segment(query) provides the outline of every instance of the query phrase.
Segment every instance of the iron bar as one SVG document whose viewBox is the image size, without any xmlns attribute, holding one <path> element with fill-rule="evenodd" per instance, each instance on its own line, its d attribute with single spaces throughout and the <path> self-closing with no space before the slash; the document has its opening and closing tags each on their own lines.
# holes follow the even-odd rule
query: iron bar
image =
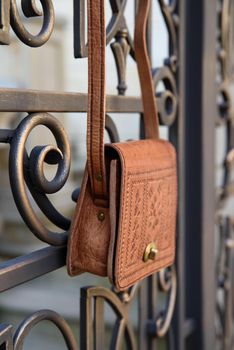
<svg viewBox="0 0 234 350">
<path fill-rule="evenodd" d="M 59 113 L 68 112 L 72 113 L 77 112 L 87 112 L 87 94 L 82 93 L 54 92 L 48 91 L 12 89 L 0 88 L 0 111 L 5 112 L 57 112 Z M 139 113 L 143 112 L 143 109 L 140 97 L 131 96 L 127 97 L 123 96 L 107 95 L 106 113 Z M 157 102 L 160 110 L 163 111 L 165 100 L 163 96 L 157 96 Z"/>
<path fill-rule="evenodd" d="M 42 249 L 24 256 L 21 256 L 14 259 L 9 260 L 0 264 L 0 292 L 2 292 L 15 287 L 21 284 L 58 269 L 64 266 L 66 262 L 66 247 L 47 247 Z"/>
</svg>

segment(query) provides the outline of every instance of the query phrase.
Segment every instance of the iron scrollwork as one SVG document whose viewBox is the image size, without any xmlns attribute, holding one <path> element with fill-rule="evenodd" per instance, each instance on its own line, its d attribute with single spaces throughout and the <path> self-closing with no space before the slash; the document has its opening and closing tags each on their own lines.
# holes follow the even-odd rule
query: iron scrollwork
<svg viewBox="0 0 234 350">
<path fill-rule="evenodd" d="M 43 225 L 37 217 L 30 203 L 26 189 L 25 181 L 33 197 L 37 204 L 50 221 L 63 230 L 68 230 L 70 226 L 70 220 L 65 218 L 57 211 L 49 200 L 47 194 L 57 193 L 64 185 L 68 177 L 70 168 L 70 146 L 63 127 L 55 118 L 48 114 L 31 114 L 22 121 L 16 129 L 11 139 L 11 143 L 9 158 L 9 170 L 12 192 L 19 211 L 24 220 L 30 229 L 38 238 L 47 243 L 54 245 L 64 245 L 67 240 L 67 232 L 61 233 L 56 233 L 49 230 Z M 50 129 L 55 138 L 57 143 L 57 147 L 51 145 L 43 146 L 36 146 L 28 156 L 26 149 L 26 141 L 31 131 L 38 125 L 43 125 Z M 49 181 L 45 177 L 43 168 L 44 162 L 50 164 L 58 164 L 57 172 L 53 180 Z"/>
<path fill-rule="evenodd" d="M 10 143 L 9 169 L 12 192 L 19 212 L 31 231 L 41 240 L 51 245 L 66 245 L 70 224 L 70 220 L 59 213 L 50 201 L 47 195 L 59 192 L 68 179 L 70 164 L 70 151 L 68 139 L 61 124 L 51 115 L 47 113 L 28 114 L 14 131 L 8 130 L 0 135 L 0 141 Z M 116 318 L 110 346 L 111 349 L 121 349 L 124 340 L 129 349 L 137 349 L 137 341 L 134 327 L 129 320 L 129 312 L 134 301 L 138 300 L 141 312 L 145 312 L 139 320 L 140 337 L 148 337 L 153 340 L 166 337 L 170 329 L 175 306 L 177 282 L 175 266 L 161 271 L 150 279 L 138 284 L 122 294 L 110 289 L 101 287 L 87 287 L 82 289 L 80 309 L 81 319 L 81 349 L 91 349 L 91 341 L 95 341 L 97 348 L 104 349 L 103 329 L 104 325 L 104 307 L 106 302 L 115 313 Z M 179 19 L 177 15 L 177 1 L 158 0 L 169 36 L 169 56 L 165 59 L 163 67 L 154 67 L 152 73 L 155 86 L 155 93 L 160 99 L 159 112 L 161 125 L 171 126 L 175 123 L 178 110 L 177 74 L 179 66 L 178 47 L 178 39 Z M 127 91 L 126 72 L 128 56 L 134 57 L 134 44 L 127 25 L 127 21 L 124 13 L 128 0 L 110 0 L 112 14 L 111 19 L 107 27 L 107 45 L 110 44 L 114 57 L 116 65 L 118 80 L 117 90 L 119 95 L 125 95 Z M 10 14 L 11 25 L 18 37 L 27 45 L 37 47 L 43 45 L 49 38 L 52 32 L 54 24 L 54 12 L 52 0 L 40 0 L 42 7 L 42 13 L 37 8 L 34 0 L 22 0 L 22 7 L 25 17 L 38 16 L 43 16 L 43 23 L 41 31 L 36 37 L 27 32 L 19 17 L 16 0 L 2 2 L 1 5 L 8 4 L 10 8 L 5 7 L 6 15 Z M 50 320 L 61 330 L 69 349 L 76 350 L 76 345 L 72 336 L 66 325 L 59 316 L 51 311 L 39 311 L 22 322 L 14 337 L 14 349 L 21 349 L 26 336 L 37 323 L 45 319 Z M 87 46 L 85 40 L 85 0 L 74 0 L 74 41 L 75 57 L 87 57 Z M 39 125 L 43 125 L 51 131 L 56 141 L 56 146 L 49 145 L 35 146 L 29 154 L 26 149 L 26 142 L 32 130 Z M 43 225 L 35 214 L 28 195 L 27 188 L 40 209 L 51 222 L 64 231 L 63 233 L 52 232 Z M 119 139 L 116 127 L 111 117 L 107 115 L 106 122 L 106 129 L 112 143 Z M 44 173 L 44 163 L 59 166 L 53 180 L 48 181 Z M 157 296 L 153 292 L 156 288 L 165 297 L 166 303 L 158 313 L 155 307 Z M 3 340 L 9 342 L 9 350 L 13 345 L 10 335 L 11 329 L 6 327 L 0 335 L 7 336 Z M 73 193 L 73 199 L 77 201 L 79 194 L 79 189 Z M 150 307 L 146 296 L 151 295 L 153 301 Z M 163 86 L 163 91 L 158 91 L 158 85 Z M 0 40 L 3 44 L 1 32 L 0 26 Z M 92 311 L 94 306 L 94 316 Z"/>
<path fill-rule="evenodd" d="M 70 146 L 65 130 L 59 121 L 54 117 L 47 113 L 33 113 L 24 118 L 15 130 L 9 130 L 2 135 L 1 142 L 10 143 L 9 164 L 9 170 L 10 182 L 13 196 L 19 212 L 32 233 L 42 241 L 55 246 L 61 246 L 66 244 L 71 221 L 60 213 L 56 209 L 47 196 L 56 193 L 62 189 L 66 182 L 69 176 L 71 159 Z M 34 146 L 29 155 L 26 149 L 26 143 L 31 133 L 36 126 L 44 126 L 50 130 L 56 141 L 57 146 L 51 145 Z M 45 226 L 37 216 L 30 200 L 27 189 L 42 212 L 49 220 L 52 223 L 60 229 L 65 231 L 62 233 L 57 233 L 50 230 Z M 119 138 L 117 129 L 111 117 L 106 115 L 106 130 L 109 136 L 111 142 L 118 142 Z M 44 170 L 44 164 L 54 165 L 58 166 L 55 176 L 52 180 L 47 180 Z M 77 201 L 80 190 L 75 190 L 72 196 L 73 200 Z"/>
<path fill-rule="evenodd" d="M 59 330 L 61 334 L 64 339 L 67 349 L 72 350 L 76 350 L 78 349 L 76 341 L 72 332 L 70 328 L 64 319 L 57 313 L 51 310 L 39 310 L 28 317 L 20 323 L 13 336 L 12 332 L 13 328 L 11 325 L 0 325 L 0 348 L 4 347 L 4 349 L 9 350 L 22 350 L 27 337 L 36 325 L 44 321 L 49 321 Z"/>
<path fill-rule="evenodd" d="M 13 346 L 12 331 L 12 326 L 10 325 L 1 324 L 0 327 L 0 348 L 2 347 L 7 350 L 13 350 Z"/>
<path fill-rule="evenodd" d="M 0 13 L 0 44 L 10 44 L 9 31 L 10 24 L 15 33 L 22 42 L 28 46 L 33 47 L 39 47 L 45 44 L 49 39 L 52 33 L 54 26 L 54 9 L 53 5 L 52 0 L 40 0 L 42 7 L 42 11 L 38 11 L 35 0 L 21 0 L 21 5 L 23 13 L 26 17 L 43 17 L 43 23 L 40 32 L 36 35 L 31 34 L 26 28 L 19 14 L 18 6 L 15 0 L 1 0 L 0 3 L 1 12 Z"/>
<path fill-rule="evenodd" d="M 160 311 L 156 319 L 157 320 L 149 320 L 147 324 L 148 332 L 151 336 L 156 336 L 162 338 L 166 336 L 170 328 L 173 315 L 175 306 L 176 298 L 176 291 L 177 287 L 176 272 L 174 267 L 170 268 L 161 270 L 158 274 L 158 283 L 159 291 L 167 294 L 167 300 L 165 309 Z"/>
<path fill-rule="evenodd" d="M 122 349 L 125 343 L 128 349 L 137 349 L 137 343 L 134 328 L 140 327 L 140 324 L 133 327 L 129 319 L 129 313 L 135 300 L 138 300 L 140 310 L 145 307 L 144 303 L 146 299 L 143 300 L 138 296 L 143 293 L 144 283 L 139 283 L 127 291 L 119 293 L 100 287 L 89 287 L 81 289 L 81 300 L 80 304 L 82 317 L 81 324 L 81 348 L 86 350 L 91 349 L 91 345 L 86 339 L 95 339 L 96 345 L 100 348 L 105 348 L 104 342 L 105 336 L 103 325 L 104 321 L 104 306 L 106 302 L 113 311 L 116 317 L 110 343 L 110 349 Z M 152 318 L 152 310 L 148 310 L 148 318 L 145 325 L 147 334 L 150 338 L 162 338 L 166 336 L 170 328 L 175 305 L 177 284 L 175 268 L 161 270 L 158 275 L 158 288 L 162 293 L 166 293 L 167 297 L 166 307 L 158 312 L 155 319 Z M 152 289 L 149 283 L 148 288 Z M 94 309 L 94 315 L 92 311 Z"/>
</svg>

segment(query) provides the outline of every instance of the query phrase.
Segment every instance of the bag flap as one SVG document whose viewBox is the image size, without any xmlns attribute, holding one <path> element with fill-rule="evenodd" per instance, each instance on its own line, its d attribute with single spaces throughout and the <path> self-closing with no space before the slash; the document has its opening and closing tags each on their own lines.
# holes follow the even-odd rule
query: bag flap
<svg viewBox="0 0 234 350">
<path fill-rule="evenodd" d="M 123 290 L 134 284 L 139 280 L 161 269 L 173 264 L 175 256 L 175 242 L 177 195 L 176 154 L 174 148 L 169 142 L 161 140 L 142 140 L 116 144 L 112 144 L 107 147 L 110 151 L 114 149 L 118 154 L 120 162 L 121 183 L 120 188 L 120 204 L 116 206 L 116 198 L 112 199 L 112 193 L 116 197 L 116 191 L 110 191 L 110 210 L 111 234 L 108 264 L 108 274 L 118 290 Z M 111 172 L 110 181 L 113 187 L 113 181 L 118 178 L 116 165 L 116 161 L 112 161 Z"/>
</svg>

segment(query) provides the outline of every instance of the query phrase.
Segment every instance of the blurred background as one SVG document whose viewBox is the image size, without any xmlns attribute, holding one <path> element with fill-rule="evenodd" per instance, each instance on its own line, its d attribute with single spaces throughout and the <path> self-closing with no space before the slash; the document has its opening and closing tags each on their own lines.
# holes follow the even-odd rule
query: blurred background
<svg viewBox="0 0 234 350">
<path fill-rule="evenodd" d="M 73 52 L 73 0 L 65 1 L 54 1 L 56 19 L 54 31 L 48 43 L 41 48 L 32 49 L 22 44 L 11 31 L 11 46 L 0 46 L 1 59 L 0 72 L 0 87 L 27 88 L 41 90 L 52 90 L 87 93 L 87 59 L 74 59 Z M 110 285 L 106 279 L 96 278 L 87 274 L 72 279 L 67 276 L 66 269 L 64 268 L 1 294 L 0 299 L 0 322 L 12 324 L 16 327 L 29 314 L 40 309 L 51 309 L 56 311 L 68 321 L 77 338 L 79 333 L 79 299 L 80 287 L 88 285 Z M 19 214 L 14 203 L 9 183 L 8 166 L 8 157 L 9 149 L 8 145 L 0 145 L 0 165 L 1 169 L 0 186 L 1 191 L 0 202 L 0 254 L 1 260 L 6 260 L 32 252 L 45 246 L 29 231 Z M 86 114 L 59 114 L 53 113 L 62 122 L 67 132 L 72 152 L 72 165 L 69 180 L 64 188 L 55 195 L 51 196 L 56 208 L 66 216 L 71 218 L 75 205 L 71 199 L 72 191 L 80 184 L 86 159 Z M 33 329 L 25 344 L 25 349 L 64 349 L 64 345 L 60 334 L 53 325 L 44 322 Z M 156 2 L 154 2 L 153 15 L 154 21 L 153 54 L 152 59 L 154 67 L 163 65 L 164 58 L 168 56 L 168 36 L 163 19 Z M 121 140 L 139 138 L 139 116 L 131 114 L 123 119 L 120 114 L 112 116 L 117 126 Z M 109 46 L 107 52 L 106 84 L 108 94 L 117 94 L 117 75 L 113 55 Z M 37 127 L 31 134 L 27 143 L 28 151 L 36 145 L 54 144 L 55 142 L 47 128 Z M 127 66 L 127 95 L 140 95 L 138 77 L 135 63 L 129 56 Z M 10 113 L 0 113 L 0 128 L 15 128 L 26 114 Z M 34 33 L 38 32 L 41 27 L 40 19 L 27 19 L 22 15 L 23 22 Z M 126 16 L 130 30 L 133 35 L 134 3 L 129 1 L 126 10 Z M 52 178 L 56 171 L 56 166 L 47 166 L 46 173 L 48 178 Z M 109 324 L 115 319 L 111 310 L 106 306 L 106 318 Z M 131 315 L 133 323 L 137 321 L 137 307 L 134 306 Z M 161 132 L 163 137 L 167 138 L 167 128 L 163 126 Z M 37 214 L 41 220 L 46 222 L 46 218 L 38 210 Z M 107 22 L 110 18 L 111 11 L 108 3 L 107 10 Z M 36 1 L 38 8 L 40 8 L 40 2 Z M 20 10 L 20 1 L 18 5 Z"/>
<path fill-rule="evenodd" d="M 1 59 L 0 72 L 0 86 L 4 87 L 59 91 L 80 92 L 87 93 L 88 83 L 87 59 L 74 59 L 73 50 L 73 0 L 54 0 L 54 4 L 56 19 L 53 34 L 47 44 L 40 48 L 32 49 L 22 44 L 11 31 L 11 46 L 0 46 Z M 80 288 L 89 285 L 96 285 L 109 286 L 108 280 L 85 274 L 75 278 L 68 278 L 65 267 L 0 295 L 0 323 L 10 323 L 16 328 L 23 319 L 30 314 L 40 309 L 53 309 L 66 319 L 73 330 L 77 340 L 79 335 L 79 316 L 80 308 L 79 304 Z M 0 144 L 0 167 L 1 171 L 0 184 L 0 260 L 6 260 L 32 252 L 46 246 L 36 238 L 26 227 L 15 206 L 9 183 L 8 164 L 9 145 Z M 66 216 L 71 218 L 76 204 L 71 199 L 72 191 L 80 185 L 86 160 L 86 113 L 62 114 L 52 114 L 64 124 L 70 142 L 72 154 L 72 165 L 69 179 L 63 189 L 50 197 L 56 208 Z M 152 10 L 153 22 L 152 62 L 155 68 L 163 65 L 164 59 L 168 57 L 168 33 L 157 1 L 154 1 Z M 44 322 L 35 328 L 27 339 L 24 349 L 35 349 L 60 350 L 64 349 L 64 344 L 60 334 L 53 325 Z M 225 123 L 220 123 L 216 129 L 216 187 L 221 189 L 224 175 L 224 160 L 226 152 L 227 134 Z M 139 138 L 139 115 L 131 114 L 124 118 L 115 113 L 112 117 L 116 124 L 121 140 L 134 139 Z M 106 83 L 108 94 L 117 94 L 117 74 L 113 55 L 109 46 L 107 50 Z M 37 127 L 31 134 L 27 143 L 28 151 L 36 145 L 54 144 L 55 142 L 50 132 L 45 127 Z M 137 72 L 135 62 L 128 56 L 127 69 L 127 95 L 139 96 L 140 92 Z M 0 128 L 15 128 L 26 114 L 10 113 L 0 113 Z M 129 29 L 133 35 L 134 11 L 133 1 L 129 1 L 125 11 Z M 22 14 L 22 19 L 31 32 L 37 33 L 41 27 L 40 19 L 26 19 Z M 219 211 L 225 216 L 231 215 L 233 207 L 232 199 Z M 113 323 L 114 317 L 113 312 L 106 306 L 105 317 L 109 326 Z M 53 178 L 56 171 L 56 166 L 46 166 L 46 173 L 48 178 Z M 130 316 L 134 325 L 137 321 L 138 311 L 134 304 Z M 168 128 L 163 126 L 160 131 L 163 138 L 168 138 Z M 218 226 L 215 232 L 217 239 L 216 249 L 218 254 L 220 244 Z M 111 15 L 111 10 L 107 0 L 107 23 Z M 43 222 L 47 222 L 45 218 L 35 206 L 38 215 Z M 219 294 L 218 299 L 222 302 L 223 295 Z M 36 1 L 38 8 L 40 8 L 40 2 Z M 159 348 L 163 349 L 163 344 L 159 344 Z M 234 86 L 232 85 L 233 96 L 234 98 Z M 21 1 L 17 1 L 19 9 Z M 159 85 L 158 90 L 164 88 Z"/>
</svg>

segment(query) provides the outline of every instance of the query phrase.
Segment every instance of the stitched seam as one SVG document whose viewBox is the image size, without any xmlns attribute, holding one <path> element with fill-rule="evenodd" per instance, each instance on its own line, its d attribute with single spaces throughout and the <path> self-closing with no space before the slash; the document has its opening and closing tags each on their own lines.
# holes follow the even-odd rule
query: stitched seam
<svg viewBox="0 0 234 350">
<path fill-rule="evenodd" d="M 101 88 L 100 104 L 99 111 L 101 116 L 100 121 L 100 132 L 99 139 L 100 137 L 99 143 L 100 141 L 99 147 L 100 167 L 101 165 L 100 172 L 102 176 L 102 190 L 104 193 L 104 187 L 103 168 L 103 146 L 104 148 L 103 141 L 103 132 L 104 134 L 103 127 L 104 110 L 103 101 L 104 96 L 103 93 L 104 93 L 103 88 L 103 83 L 104 83 L 102 78 L 103 76 L 103 65 L 101 64 L 100 74 Z M 101 27 L 100 33 L 100 37 L 101 55 L 101 59 L 103 55 L 103 49 L 104 49 L 102 40 L 103 38 L 103 16 L 102 5 L 100 0 L 100 29 Z"/>
<path fill-rule="evenodd" d="M 121 154 L 121 159 L 123 163 L 124 174 L 123 178 L 123 182 L 121 190 L 123 198 L 122 197 L 121 203 L 124 202 L 125 204 L 126 199 L 128 204 L 129 196 L 129 184 L 127 184 L 127 199 L 124 198 L 126 197 L 125 193 L 126 192 L 122 190 L 125 188 L 126 178 L 126 168 L 125 159 L 124 159 Z M 120 254 L 121 257 L 118 262 L 118 270 L 122 271 L 123 265 L 123 250 L 124 250 L 123 248 Z M 126 224 L 126 220 L 123 221 L 123 216 L 124 217 L 126 218 L 126 211 L 123 211 L 121 206 L 121 224 L 119 228 L 119 231 L 122 224 L 124 222 L 125 227 L 124 228 L 124 232 L 127 230 L 125 230 Z M 124 249 L 125 241 L 125 234 L 124 234 L 123 239 L 121 236 L 120 247 L 122 247 L 122 241 L 123 243 L 123 247 Z"/>
<path fill-rule="evenodd" d="M 128 171 L 128 175 L 132 176 L 148 174 L 160 172 L 162 171 L 175 169 L 175 167 L 173 166 L 169 167 L 157 169 L 153 169 L 148 171 L 135 172 L 137 171 Z"/>
<path fill-rule="evenodd" d="M 89 4 L 90 14 L 89 19 L 90 27 L 89 32 L 90 30 L 89 37 L 90 43 L 89 47 L 90 51 L 89 53 L 90 57 L 91 70 L 90 87 L 90 95 L 89 99 L 92 97 L 93 93 L 93 56 L 94 58 L 93 51 L 93 39 L 91 34 L 93 30 L 93 22 L 92 24 L 93 10 L 92 1 L 88 0 Z M 93 104 L 93 100 L 91 99 L 89 103 L 90 112 L 89 110 L 90 115 L 88 117 L 90 126 L 89 131 L 89 148 L 90 166 L 92 183 L 92 187 L 94 187 L 94 183 L 93 164 L 92 147 L 93 133 L 92 122 Z"/>
</svg>

